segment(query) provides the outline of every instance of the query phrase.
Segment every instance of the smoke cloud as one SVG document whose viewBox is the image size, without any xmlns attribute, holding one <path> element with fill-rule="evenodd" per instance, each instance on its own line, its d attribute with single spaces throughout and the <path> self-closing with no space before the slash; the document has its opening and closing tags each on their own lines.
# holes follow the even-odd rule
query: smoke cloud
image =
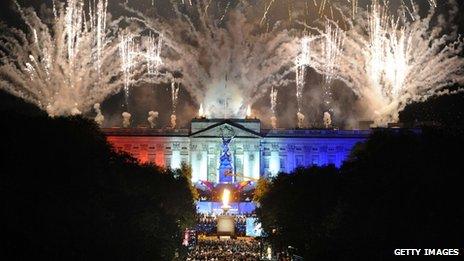
<svg viewBox="0 0 464 261">
<path fill-rule="evenodd" d="M 127 112 L 123 112 L 122 115 L 123 120 L 122 124 L 124 128 L 129 128 L 131 124 L 130 120 L 131 118 L 131 114 Z"/>
<path fill-rule="evenodd" d="M 97 114 L 94 120 L 95 120 L 96 123 L 100 126 L 102 126 L 104 121 L 104 117 L 102 113 L 100 108 L 100 104 L 98 103 L 97 103 L 94 105 L 94 109 Z"/>
<path fill-rule="evenodd" d="M 155 128 L 156 126 L 156 121 L 159 115 L 160 114 L 156 111 L 149 111 L 148 114 L 149 115 L 148 119 L 147 119 L 149 123 L 151 128 Z"/>
</svg>

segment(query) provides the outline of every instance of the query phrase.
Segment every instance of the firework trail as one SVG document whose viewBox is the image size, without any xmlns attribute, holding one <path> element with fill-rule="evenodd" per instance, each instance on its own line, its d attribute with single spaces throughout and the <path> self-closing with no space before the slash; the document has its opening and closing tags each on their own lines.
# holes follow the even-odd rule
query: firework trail
<svg viewBox="0 0 464 261">
<path fill-rule="evenodd" d="M 130 90 L 131 86 L 143 81 L 148 81 L 156 83 L 168 81 L 164 77 L 159 74 L 159 69 L 162 68 L 163 62 L 161 56 L 163 42 L 163 38 L 161 35 L 155 36 L 151 34 L 147 36 L 142 36 L 139 30 L 126 31 L 120 36 L 119 49 L 119 53 L 121 61 L 121 65 L 120 69 L 123 75 L 125 102 L 126 107 L 128 107 L 128 101 L 130 94 Z"/>
<path fill-rule="evenodd" d="M 428 0 L 430 6 L 433 7 L 437 7 L 437 5 L 436 0 Z"/>
<path fill-rule="evenodd" d="M 18 6 L 18 11 L 26 26 L 25 30 L 12 29 L 0 24 L 5 33 L 0 36 L 0 88 L 37 104 L 51 115 L 72 115 L 87 111 L 110 95 L 124 89 L 127 104 L 131 86 L 144 81 L 155 83 L 175 81 L 177 90 L 181 83 L 199 104 L 204 104 L 205 114 L 212 117 L 223 115 L 244 117 L 247 108 L 273 87 L 289 83 L 288 74 L 296 71 L 298 109 L 297 118 L 301 128 L 304 118 L 302 108 L 307 66 L 324 75 L 324 102 L 327 106 L 327 112 L 331 112 L 331 83 L 335 78 L 344 81 L 366 104 L 378 124 L 397 120 L 397 114 L 407 103 L 446 93 L 446 86 L 462 82 L 462 59 L 458 54 L 462 52 L 463 44 L 454 31 L 450 33 L 435 12 L 436 0 L 427 0 L 432 9 L 426 17 L 420 18 L 413 1 L 403 6 L 412 20 L 394 18 L 376 0 L 366 12 L 358 6 L 358 1 L 338 1 L 342 3 L 350 2 L 353 17 L 344 17 L 340 7 L 343 22 L 350 27 L 345 33 L 333 21 L 328 21 L 318 36 L 298 37 L 296 30 L 289 29 L 280 21 L 269 23 L 270 11 L 279 2 L 272 0 L 264 2 L 264 14 L 256 17 L 246 1 L 223 1 L 213 4 L 211 0 L 171 2 L 170 13 L 164 16 L 150 17 L 141 12 L 128 8 L 136 18 L 112 20 L 107 14 L 108 0 L 98 0 L 84 6 L 84 0 L 69 0 L 65 3 L 53 1 L 53 6 L 49 11 L 53 19 L 42 19 L 31 9 L 23 9 Z M 298 8 L 296 2 L 287 2 L 290 21 Z M 120 20 L 144 26 L 121 30 Z M 331 7 L 335 1 L 314 1 L 314 5 Z M 449 16 L 456 15 L 457 9 L 451 8 Z M 228 112 L 221 113 L 222 104 L 229 104 L 225 107 Z M 178 98 L 173 103 L 173 116 Z M 268 28 L 261 28 L 265 20 Z M 152 32 L 147 36 L 146 28 Z"/>
<path fill-rule="evenodd" d="M 333 21 L 326 20 L 325 25 L 325 29 L 322 34 L 321 43 L 321 50 L 324 57 L 324 63 L 321 65 L 324 66 L 324 82 L 330 84 L 333 80 L 335 73 L 340 57 L 342 53 L 343 42 L 345 37 L 343 30 L 339 29 Z"/>
<path fill-rule="evenodd" d="M 119 45 L 119 50 L 121 61 L 121 70 L 123 74 L 124 86 L 125 102 L 126 106 L 128 105 L 129 89 L 133 80 L 133 72 L 135 64 L 135 57 L 138 51 L 136 50 L 137 46 L 134 40 L 134 37 L 130 34 L 122 36 Z"/>
<path fill-rule="evenodd" d="M 54 17 L 50 23 L 45 22 L 31 9 L 23 9 L 18 5 L 18 11 L 26 26 L 26 30 L 12 29 L 4 25 L 0 25 L 5 33 L 0 36 L 0 88 L 36 104 L 51 115 L 64 115 L 77 114 L 90 110 L 93 104 L 118 91 L 121 87 L 119 64 L 117 57 L 117 40 L 111 33 L 118 21 L 107 21 L 106 10 L 108 1 L 98 0 L 86 14 L 82 0 L 69 0 L 67 4 L 54 2 L 53 9 Z"/>
<path fill-rule="evenodd" d="M 177 125 L 177 116 L 174 114 L 173 113 L 170 117 L 171 126 L 169 126 L 173 129 L 175 129 Z"/>
<path fill-rule="evenodd" d="M 323 65 L 324 67 L 323 101 L 324 111 L 325 109 L 323 120 L 326 128 L 331 125 L 331 118 L 333 114 L 332 101 L 333 103 L 332 90 L 332 83 L 335 73 L 336 68 L 337 68 L 342 51 L 343 42 L 344 38 L 344 33 L 330 21 L 326 19 L 325 26 L 325 30 L 322 48 L 323 56 L 325 56 L 325 60 Z"/>
<path fill-rule="evenodd" d="M 0 36 L 0 88 L 36 104 L 51 115 L 71 115 L 89 111 L 93 104 L 103 101 L 106 97 L 124 88 L 126 95 L 126 105 L 131 82 L 135 77 L 139 78 L 147 72 L 147 65 L 149 73 L 154 75 L 155 68 L 162 63 L 159 55 L 162 42 L 153 42 L 147 41 L 145 45 L 141 47 L 135 41 L 136 37 L 129 35 L 118 37 L 121 19 L 109 21 L 107 14 L 108 0 L 91 1 L 86 6 L 84 0 L 69 0 L 65 2 L 53 1 L 53 6 L 49 12 L 53 14 L 53 19 L 41 19 L 32 8 L 23 9 L 17 4 L 18 12 L 26 26 L 25 30 L 13 29 L 1 24 L 2 31 L 7 32 Z"/>
<path fill-rule="evenodd" d="M 267 18 L 268 13 L 271 7 L 275 1 L 276 0 L 271 0 L 265 8 L 265 10 L 262 17 L 260 21 L 261 26 Z"/>
<path fill-rule="evenodd" d="M 271 125 L 273 129 L 276 129 L 277 127 L 277 122 L 276 111 L 278 90 L 276 88 L 272 88 L 270 93 L 271 107 L 272 116 L 271 117 Z"/>
<path fill-rule="evenodd" d="M 148 37 L 144 38 L 143 46 L 144 45 L 146 49 L 145 55 L 144 53 L 141 54 L 145 56 L 146 60 L 147 72 L 150 75 L 154 75 L 155 77 L 158 73 L 158 70 L 162 64 L 161 53 L 163 44 L 163 40 L 162 36 L 156 37 L 152 35 Z"/>
<path fill-rule="evenodd" d="M 350 6 L 350 10 L 349 15 L 350 13 L 351 17 L 355 17 L 357 13 L 357 12 L 360 8 L 359 4 L 359 0 L 324 0 L 316 1 L 318 0 L 313 0 L 314 7 L 318 7 L 318 13 L 322 16 L 326 10 L 327 8 L 332 9 L 334 6 L 341 5 L 348 3 Z M 414 0 L 406 0 L 408 1 L 400 0 L 402 1 L 397 1 L 404 7 L 406 7 L 414 9 L 416 4 Z M 430 7 L 437 7 L 437 1 L 435 0 L 427 0 L 428 3 Z M 388 0 L 382 0 L 382 2 L 386 5 L 387 5 L 391 2 Z M 370 2 L 371 4 L 379 1 L 377 0 L 371 0 Z M 418 0 L 421 1 L 423 0 Z"/>
<path fill-rule="evenodd" d="M 302 128 L 304 121 L 304 115 L 302 112 L 303 97 L 303 93 L 306 82 L 306 71 L 307 67 L 311 66 L 311 43 L 313 39 L 306 36 L 301 39 L 300 46 L 300 52 L 295 60 L 296 86 L 297 108 L 297 124 L 298 128 Z"/>
<path fill-rule="evenodd" d="M 343 43 L 343 50 L 334 72 L 335 77 L 345 82 L 359 97 L 368 110 L 368 117 L 372 118 L 377 125 L 385 125 L 389 122 L 396 122 L 400 111 L 408 104 L 415 101 L 423 101 L 429 98 L 462 90 L 451 91 L 446 87 L 464 83 L 464 59 L 461 55 L 464 45 L 462 38 L 458 37 L 454 28 L 447 28 L 443 18 L 435 13 L 435 9 L 431 8 L 428 14 L 424 17 L 420 17 L 416 10 L 414 22 L 409 21 L 404 17 L 398 19 L 388 14 L 388 8 L 374 1 L 368 10 L 362 12 L 353 22 L 349 22 L 350 26 Z M 325 56 L 316 48 L 311 54 L 312 64 L 317 71 L 324 73 Z M 452 19 L 457 14 L 458 10 L 455 4 L 451 2 L 447 19 Z"/>
<path fill-rule="evenodd" d="M 172 113 L 170 119 L 171 117 L 171 126 L 173 129 L 176 128 L 176 121 L 177 119 L 176 112 L 178 100 L 178 95 L 180 87 L 178 82 L 172 82 L 171 84 L 171 88 L 172 106 Z"/>
<path fill-rule="evenodd" d="M 253 16 L 254 12 L 247 13 L 247 6 L 240 3 L 232 6 L 231 2 L 225 2 L 226 6 L 211 5 L 211 1 L 196 1 L 191 5 L 172 2 L 169 10 L 173 13 L 167 16 L 167 12 L 157 12 L 166 14 L 166 18 L 162 16 L 152 17 L 127 6 L 127 10 L 133 13 L 132 22 L 136 22 L 151 30 L 157 35 L 163 35 L 163 69 L 168 72 L 164 75 L 167 81 L 178 81 L 199 104 L 203 104 L 205 113 L 209 117 L 222 117 L 226 115 L 233 117 L 246 117 L 246 106 L 253 103 L 268 92 L 272 86 L 284 85 L 290 80 L 285 78 L 288 74 L 292 73 L 297 52 L 298 39 L 292 33 L 278 23 L 271 30 L 263 32 L 259 24 L 259 18 Z"/>
<path fill-rule="evenodd" d="M 178 100 L 178 95 L 180 87 L 178 83 L 174 82 L 172 82 L 171 84 L 171 88 L 172 106 L 172 113 L 175 114 L 176 112 Z"/>
</svg>

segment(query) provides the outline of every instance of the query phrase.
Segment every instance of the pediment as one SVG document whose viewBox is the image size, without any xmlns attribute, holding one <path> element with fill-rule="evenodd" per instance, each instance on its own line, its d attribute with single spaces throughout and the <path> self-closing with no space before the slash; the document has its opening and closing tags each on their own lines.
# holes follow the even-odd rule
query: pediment
<svg viewBox="0 0 464 261">
<path fill-rule="evenodd" d="M 191 134 L 190 137 L 196 138 L 205 137 L 211 138 L 214 137 L 222 137 L 223 135 L 228 137 L 230 136 L 234 136 L 237 138 L 261 138 L 260 134 L 241 125 L 233 122 L 224 121 L 217 124 L 215 124 L 204 129 Z"/>
</svg>

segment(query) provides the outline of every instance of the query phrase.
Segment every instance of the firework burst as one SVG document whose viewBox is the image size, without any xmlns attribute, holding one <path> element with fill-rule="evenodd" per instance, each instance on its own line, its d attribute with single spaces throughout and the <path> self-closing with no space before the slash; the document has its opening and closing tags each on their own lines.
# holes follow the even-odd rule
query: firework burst
<svg viewBox="0 0 464 261">
<path fill-rule="evenodd" d="M 294 60 L 298 51 L 297 45 L 298 39 L 292 36 L 290 31 L 283 27 L 276 24 L 272 30 L 263 31 L 257 20 L 247 16 L 246 7 L 239 4 L 233 6 L 228 2 L 223 6 L 213 6 L 210 1 L 197 1 L 191 4 L 171 3 L 173 14 L 169 17 L 158 16 L 154 17 L 147 15 L 140 11 L 127 7 L 134 15 L 130 20 L 139 24 L 159 35 L 163 35 L 163 41 L 165 48 L 163 59 L 163 67 L 167 73 L 164 76 L 166 80 L 179 82 L 192 96 L 199 104 L 203 104 L 205 113 L 211 117 L 221 117 L 225 115 L 235 117 L 245 117 L 247 105 L 252 104 L 269 91 L 271 87 L 286 84 L 289 80 L 284 78 L 293 71 Z"/>
<path fill-rule="evenodd" d="M 1 63 L 0 70 L 0 87 L 14 94 L 38 105 L 52 115 L 62 115 L 77 114 L 90 110 L 93 104 L 101 101 L 109 95 L 118 91 L 121 86 L 119 79 L 119 62 L 117 54 L 118 48 L 117 40 L 112 33 L 117 22 L 107 21 L 107 0 L 98 0 L 86 13 L 82 0 L 70 0 L 66 4 L 54 2 L 53 9 L 54 17 L 50 23 L 45 22 L 31 9 L 22 9 L 18 4 L 18 11 L 27 27 L 25 31 L 3 27 L 6 33 L 1 35 L 0 48 Z"/>
<path fill-rule="evenodd" d="M 360 98 L 368 109 L 368 117 L 373 118 L 378 125 L 384 125 L 389 122 L 396 122 L 398 118 L 398 113 L 408 104 L 415 101 L 422 101 L 434 96 L 455 92 L 446 88 L 464 82 L 464 60 L 461 55 L 464 45 L 462 38 L 458 37 L 455 31 L 448 33 L 449 28 L 439 19 L 433 7 L 425 17 L 420 17 L 416 10 L 414 21 L 409 21 L 404 17 L 398 19 L 388 14 L 388 8 L 375 1 L 367 11 L 363 12 L 354 22 L 349 22 L 350 28 L 346 33 L 343 44 L 343 51 L 332 75 L 345 82 Z M 315 50 L 310 58 L 316 61 L 314 65 L 315 69 L 326 74 L 326 59 L 322 53 Z M 458 13 L 455 4 L 450 4 L 449 18 L 451 19 Z"/>
</svg>

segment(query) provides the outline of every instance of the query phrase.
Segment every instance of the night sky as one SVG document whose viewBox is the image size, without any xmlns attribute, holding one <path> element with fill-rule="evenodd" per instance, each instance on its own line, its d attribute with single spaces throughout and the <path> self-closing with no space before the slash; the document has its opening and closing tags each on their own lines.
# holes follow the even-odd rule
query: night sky
<svg viewBox="0 0 464 261">
<path fill-rule="evenodd" d="M 140 86 L 132 88 L 129 103 L 129 110 L 132 115 L 133 125 L 146 124 L 147 112 L 151 110 L 160 111 L 159 123 L 163 126 L 168 125 L 171 107 L 171 96 L 170 85 L 166 84 L 156 85 L 145 84 Z M 455 97 L 443 97 L 432 99 L 424 104 L 409 106 L 401 117 L 402 121 L 429 120 L 438 117 L 450 117 L 445 121 L 458 123 L 463 121 L 462 112 L 464 108 L 463 95 Z M 364 120 L 357 117 L 361 110 L 355 96 L 349 89 L 339 82 L 334 82 L 334 95 L 335 113 L 338 117 L 334 119 L 337 125 L 342 128 L 351 126 L 358 120 Z M 322 77 L 313 72 L 309 72 L 304 94 L 305 100 L 303 111 L 311 122 L 310 126 L 315 127 L 322 125 L 322 116 L 323 112 L 320 107 L 321 88 L 319 88 Z M 296 100 L 294 83 L 289 85 L 279 87 L 279 102 L 277 106 L 277 110 L 280 127 L 295 127 Z M 125 110 L 122 106 L 124 99 L 123 94 L 120 93 L 106 99 L 102 104 L 102 108 L 106 126 L 115 126 L 121 123 L 121 113 Z M 178 120 L 180 126 L 186 126 L 191 118 L 197 114 L 198 106 L 186 90 L 181 87 L 178 108 Z M 0 12 L 0 20 L 12 26 L 21 27 L 22 25 L 12 7 L 14 5 L 12 0 L 2 0 Z M 254 114 L 268 113 L 270 106 L 268 93 L 252 106 Z M 123 0 L 110 0 L 109 12 L 115 16 L 124 15 L 124 11 L 120 4 Z M 129 4 L 143 10 L 151 10 L 151 0 L 131 0 Z M 41 1 L 26 1 L 19 1 L 22 6 L 32 6 L 38 11 L 43 4 L 51 4 L 51 0 Z M 457 21 L 449 21 L 453 24 L 459 26 L 459 32 L 464 33 L 464 16 L 460 15 Z M 271 12 L 271 16 L 280 17 L 283 9 L 276 6 Z M 263 116 L 264 127 L 269 127 L 268 117 Z M 460 12 L 464 12 L 464 1 L 458 1 L 460 6 Z M 163 5 L 166 1 L 157 0 L 156 5 Z M 426 1 L 417 1 L 427 7 Z M 87 116 L 95 116 L 92 110 Z"/>
</svg>

